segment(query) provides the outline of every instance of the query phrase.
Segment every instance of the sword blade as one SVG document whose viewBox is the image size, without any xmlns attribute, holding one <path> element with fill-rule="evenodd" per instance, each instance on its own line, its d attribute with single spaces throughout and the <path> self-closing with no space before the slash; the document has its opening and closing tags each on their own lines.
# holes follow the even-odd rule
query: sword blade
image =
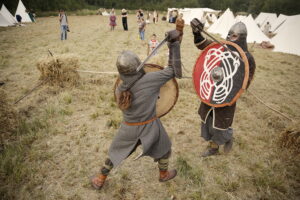
<svg viewBox="0 0 300 200">
<path fill-rule="evenodd" d="M 137 72 L 141 70 L 147 61 L 156 53 L 159 48 L 165 44 L 168 38 L 169 37 L 165 37 L 164 40 L 163 40 L 155 47 L 147 58 L 140 64 L 136 70 Z"/>
</svg>

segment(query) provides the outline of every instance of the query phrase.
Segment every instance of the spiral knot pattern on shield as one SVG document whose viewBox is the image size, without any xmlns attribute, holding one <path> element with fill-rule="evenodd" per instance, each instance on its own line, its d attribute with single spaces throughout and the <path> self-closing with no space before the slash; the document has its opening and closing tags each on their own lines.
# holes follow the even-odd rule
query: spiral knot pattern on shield
<svg viewBox="0 0 300 200">
<path fill-rule="evenodd" d="M 199 97 L 202 102 L 208 105 L 215 107 L 220 107 L 229 106 L 233 104 L 239 97 L 245 89 L 247 85 L 249 74 L 249 64 L 245 52 L 236 44 L 232 42 L 228 41 L 223 41 L 224 45 L 217 43 L 212 43 L 203 50 L 197 60 L 194 67 L 193 74 L 193 81 L 195 90 Z"/>
<path fill-rule="evenodd" d="M 224 47 L 220 46 L 222 47 L 217 48 L 213 48 L 209 50 L 205 57 L 204 64 L 204 71 L 200 78 L 200 94 L 203 99 L 210 99 L 210 97 L 217 103 L 223 103 L 228 95 L 229 95 L 233 87 L 233 77 L 237 71 L 240 64 L 240 61 L 238 57 L 238 52 L 234 55 L 228 51 L 223 51 Z M 215 68 L 220 66 L 220 62 L 222 62 L 222 71 L 224 75 L 221 82 L 214 82 L 211 77 L 212 70 Z"/>
</svg>

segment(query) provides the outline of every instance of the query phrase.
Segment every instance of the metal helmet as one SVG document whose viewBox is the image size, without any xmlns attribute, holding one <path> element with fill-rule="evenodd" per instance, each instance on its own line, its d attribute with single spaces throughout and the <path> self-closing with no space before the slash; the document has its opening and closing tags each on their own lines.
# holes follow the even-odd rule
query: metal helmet
<svg viewBox="0 0 300 200">
<path fill-rule="evenodd" d="M 137 67 L 141 64 L 141 61 L 138 56 L 134 53 L 130 51 L 124 51 L 118 56 L 116 64 L 119 72 L 121 74 L 127 75 L 131 74 L 135 74 L 136 72 Z"/>
<path fill-rule="evenodd" d="M 231 27 L 228 33 L 226 40 L 233 42 L 237 44 L 245 51 L 247 51 L 247 30 L 246 25 L 242 22 L 237 22 Z"/>
</svg>

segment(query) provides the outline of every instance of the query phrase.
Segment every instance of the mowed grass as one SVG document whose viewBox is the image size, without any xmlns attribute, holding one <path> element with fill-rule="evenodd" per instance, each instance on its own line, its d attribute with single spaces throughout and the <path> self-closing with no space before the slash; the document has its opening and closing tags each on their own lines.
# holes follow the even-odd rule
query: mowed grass
<svg viewBox="0 0 300 200">
<path fill-rule="evenodd" d="M 170 167 L 178 169 L 179 175 L 173 180 L 166 183 L 159 183 L 157 165 L 151 158 L 145 157 L 133 162 L 133 158 L 142 150 L 140 148 L 120 166 L 112 171 L 107 183 L 101 191 L 95 191 L 90 186 L 89 177 L 99 170 L 106 156 L 110 144 L 122 119 L 121 113 L 114 102 L 113 85 L 118 76 L 103 74 L 81 74 L 80 84 L 76 87 L 59 88 L 45 85 L 14 106 L 21 118 L 13 140 L 6 143 L 1 153 L 0 178 L 0 196 L 4 199 L 159 199 L 203 199 L 207 200 L 246 199 L 263 199 L 278 200 L 299 198 L 300 162 L 299 155 L 278 147 L 278 140 L 280 133 L 295 123 L 299 123 L 300 103 L 299 82 L 300 72 L 300 56 L 272 52 L 248 45 L 255 58 L 257 67 L 255 77 L 249 90 L 271 106 L 292 118 L 294 123 L 268 109 L 247 92 L 239 99 L 233 127 L 235 140 L 233 151 L 229 154 L 204 159 L 199 156 L 206 147 L 206 142 L 200 138 L 200 121 L 197 111 L 200 102 L 194 91 L 191 79 L 178 80 L 180 91 L 178 102 L 172 111 L 161 119 L 173 143 Z M 35 64 L 48 55 L 48 48 L 56 55 L 72 54 L 79 58 L 81 70 L 107 71 L 116 71 L 115 63 L 117 57 L 122 50 L 131 50 L 138 54 L 143 60 L 146 56 L 146 43 L 139 40 L 136 19 L 132 14 L 129 18 L 129 32 L 124 32 L 121 27 L 121 20 L 118 16 L 118 26 L 114 32 L 109 31 L 108 18 L 100 16 L 69 17 L 70 31 L 68 41 L 60 41 L 58 18 L 54 17 L 39 18 L 37 23 L 23 27 L 1 28 L 0 33 L 0 80 L 6 83 L 2 88 L 6 91 L 9 101 L 14 102 L 38 83 L 39 73 Z M 194 45 L 190 27 L 186 25 L 181 50 L 185 76 L 191 76 L 193 66 L 200 52 Z M 175 27 L 160 20 L 159 24 L 146 25 L 146 41 L 150 40 L 150 35 L 155 32 L 162 41 L 165 32 Z M 164 66 L 167 62 L 167 47 L 165 46 L 151 62 Z"/>
</svg>

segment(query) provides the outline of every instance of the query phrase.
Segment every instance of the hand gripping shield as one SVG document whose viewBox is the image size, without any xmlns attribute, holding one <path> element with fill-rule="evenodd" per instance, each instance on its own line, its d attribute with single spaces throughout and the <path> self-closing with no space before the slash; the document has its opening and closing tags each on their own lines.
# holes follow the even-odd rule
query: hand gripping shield
<svg viewBox="0 0 300 200">
<path fill-rule="evenodd" d="M 206 104 L 213 107 L 220 107 L 229 106 L 236 102 L 242 93 L 246 88 L 249 76 L 249 67 L 248 60 L 244 51 L 236 44 L 232 42 L 228 41 L 223 41 L 223 45 L 217 43 L 213 43 L 206 47 L 202 52 L 196 62 L 193 73 L 193 79 L 194 87 L 201 101 Z"/>
</svg>

